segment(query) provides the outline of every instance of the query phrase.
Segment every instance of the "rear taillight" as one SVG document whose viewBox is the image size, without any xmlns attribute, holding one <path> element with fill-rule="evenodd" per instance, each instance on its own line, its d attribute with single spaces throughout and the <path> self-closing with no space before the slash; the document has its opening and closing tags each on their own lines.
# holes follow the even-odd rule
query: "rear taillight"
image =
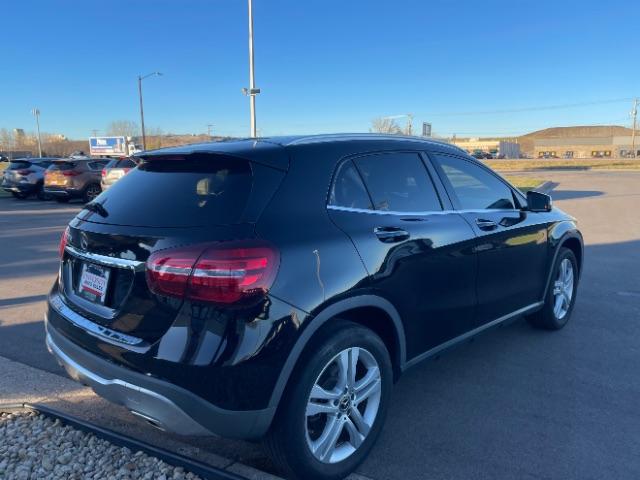
<svg viewBox="0 0 640 480">
<path fill-rule="evenodd" d="M 102 177 L 105 177 L 107 175 L 107 171 L 106 169 L 102 169 L 101 174 Z"/>
<path fill-rule="evenodd" d="M 66 171 L 62 171 L 63 176 L 68 177 L 76 176 L 80 174 L 80 172 L 73 170 L 64 170 Z"/>
<path fill-rule="evenodd" d="M 147 281 L 150 288 L 156 294 L 199 301 L 230 304 L 265 294 L 273 283 L 279 264 L 279 255 L 276 249 L 262 241 L 242 241 L 211 244 L 202 244 L 180 248 L 163 250 L 152 254 L 147 261 Z"/>
<path fill-rule="evenodd" d="M 28 175 L 34 173 L 34 171 L 30 169 L 19 169 L 21 170 L 17 170 L 16 172 L 21 175 Z"/>
<path fill-rule="evenodd" d="M 60 240 L 59 247 L 59 255 L 61 259 L 63 258 L 65 249 L 68 241 L 69 229 L 68 225 L 62 235 Z"/>
</svg>

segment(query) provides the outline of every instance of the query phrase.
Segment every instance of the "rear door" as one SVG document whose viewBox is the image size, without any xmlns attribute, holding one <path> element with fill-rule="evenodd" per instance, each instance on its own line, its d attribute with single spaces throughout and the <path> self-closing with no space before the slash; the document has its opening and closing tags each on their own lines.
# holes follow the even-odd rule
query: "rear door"
<svg viewBox="0 0 640 480">
<path fill-rule="evenodd" d="M 408 358 L 412 358 L 429 349 L 472 328 L 475 303 L 475 286 L 476 264 L 472 249 L 474 233 L 462 217 L 452 211 L 447 199 L 440 196 L 433 180 L 434 173 L 419 152 L 385 152 L 359 156 L 343 161 L 336 172 L 330 194 L 328 210 L 334 223 L 352 239 L 368 271 L 372 289 L 392 302 L 399 311 L 405 324 Z"/>
<path fill-rule="evenodd" d="M 511 187 L 492 171 L 472 160 L 446 154 L 433 154 L 437 168 L 450 193 L 456 207 L 474 230 L 478 238 L 475 249 L 478 254 L 478 323 L 484 324 L 532 304 L 540 300 L 545 279 L 547 256 L 547 228 L 540 215 L 520 209 L 522 199 Z"/>
</svg>

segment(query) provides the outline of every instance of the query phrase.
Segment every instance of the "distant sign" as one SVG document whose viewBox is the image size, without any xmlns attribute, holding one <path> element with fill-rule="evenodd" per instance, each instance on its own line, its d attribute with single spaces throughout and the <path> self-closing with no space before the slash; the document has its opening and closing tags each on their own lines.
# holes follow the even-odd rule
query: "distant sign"
<svg viewBox="0 0 640 480">
<path fill-rule="evenodd" d="M 116 136 L 112 137 L 90 137 L 90 155 L 120 155 L 127 156 L 127 150 L 126 141 L 124 136 Z"/>
</svg>

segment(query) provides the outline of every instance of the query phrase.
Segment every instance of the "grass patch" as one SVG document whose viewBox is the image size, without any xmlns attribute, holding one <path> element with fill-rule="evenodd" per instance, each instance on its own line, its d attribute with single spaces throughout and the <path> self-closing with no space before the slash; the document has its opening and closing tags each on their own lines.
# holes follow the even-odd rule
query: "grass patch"
<svg viewBox="0 0 640 480">
<path fill-rule="evenodd" d="M 610 169 L 625 169 L 640 170 L 640 159 L 539 159 L 521 159 L 519 160 L 486 160 L 485 164 L 494 169 L 501 172 L 510 171 L 535 170 L 558 169 L 583 169 L 587 170 Z"/>
<path fill-rule="evenodd" d="M 524 193 L 528 191 L 536 188 L 546 180 L 540 178 L 521 176 L 505 176 L 506 179 L 514 186 Z"/>
</svg>

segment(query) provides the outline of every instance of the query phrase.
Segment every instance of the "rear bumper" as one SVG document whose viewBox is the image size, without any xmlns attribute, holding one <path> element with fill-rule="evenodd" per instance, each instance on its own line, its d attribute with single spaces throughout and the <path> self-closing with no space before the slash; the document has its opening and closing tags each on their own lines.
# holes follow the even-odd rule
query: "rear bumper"
<svg viewBox="0 0 640 480">
<path fill-rule="evenodd" d="M 57 187 L 52 187 L 44 186 L 44 192 L 52 196 L 60 198 L 69 198 L 79 196 L 80 192 L 70 189 L 63 188 Z"/>
<path fill-rule="evenodd" d="M 72 378 L 91 387 L 97 394 L 114 403 L 122 405 L 138 416 L 142 417 L 158 428 L 183 435 L 195 435 L 199 436 L 216 435 L 233 438 L 250 439 L 261 438 L 268 429 L 276 408 L 246 411 L 232 411 L 219 408 L 186 390 L 170 383 L 138 373 L 121 366 L 116 365 L 88 352 L 65 337 L 47 322 L 46 327 L 47 332 L 46 341 L 49 350 Z"/>
<path fill-rule="evenodd" d="M 37 189 L 37 184 L 25 183 L 3 182 L 2 187 L 5 191 L 10 192 L 27 194 L 35 192 Z"/>
</svg>

